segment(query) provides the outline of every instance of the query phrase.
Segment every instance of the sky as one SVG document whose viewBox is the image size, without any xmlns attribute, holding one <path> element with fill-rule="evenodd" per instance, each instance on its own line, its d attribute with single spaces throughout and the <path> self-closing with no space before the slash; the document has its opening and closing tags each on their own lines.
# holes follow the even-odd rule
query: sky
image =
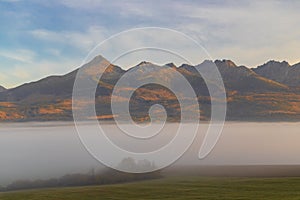
<svg viewBox="0 0 300 200">
<path fill-rule="evenodd" d="M 231 59 L 238 65 L 244 65 L 250 67 L 255 67 L 264 63 L 271 59 L 281 61 L 285 60 L 292 64 L 300 62 L 300 58 L 298 54 L 300 47 L 300 32 L 299 19 L 300 1 L 253 1 L 249 0 L 241 1 L 211 1 L 207 0 L 199 1 L 156 0 L 146 1 L 131 0 L 127 1 L 82 0 L 0 0 L 0 85 L 10 88 L 51 75 L 65 74 L 79 67 L 84 59 L 95 46 L 112 36 L 129 29 L 148 27 L 159 27 L 171 29 L 184 33 L 202 46 L 209 54 L 211 59 Z M 125 69 L 140 62 L 145 53 L 138 56 L 128 56 L 128 59 L 121 59 L 116 63 Z M 124 48 L 131 43 L 139 42 L 143 46 L 143 37 L 136 37 L 117 44 L 114 48 Z M 203 61 L 201 55 L 198 59 L 192 60 L 193 64 L 198 64 Z M 153 39 L 161 39 L 161 34 L 154 34 Z M 189 48 L 182 44 L 182 50 L 189 52 Z M 174 64 L 180 65 L 179 61 Z"/>
</svg>

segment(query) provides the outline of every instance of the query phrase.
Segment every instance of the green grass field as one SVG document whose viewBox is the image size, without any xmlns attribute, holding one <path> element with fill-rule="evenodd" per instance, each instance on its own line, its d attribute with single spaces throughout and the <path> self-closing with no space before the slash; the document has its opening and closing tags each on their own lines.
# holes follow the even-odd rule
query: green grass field
<svg viewBox="0 0 300 200">
<path fill-rule="evenodd" d="M 142 200 L 151 199 L 169 199 L 176 200 L 203 199 L 207 200 L 214 199 L 248 199 L 255 200 L 259 199 L 286 200 L 300 200 L 300 178 L 212 178 L 190 177 L 178 177 L 174 178 L 167 178 L 156 180 L 114 185 L 98 186 L 50 189 L 34 190 L 0 193 L 0 199 L 4 200 L 86 200 L 121 199 L 119 200 L 132 199 L 138 199 Z"/>
</svg>

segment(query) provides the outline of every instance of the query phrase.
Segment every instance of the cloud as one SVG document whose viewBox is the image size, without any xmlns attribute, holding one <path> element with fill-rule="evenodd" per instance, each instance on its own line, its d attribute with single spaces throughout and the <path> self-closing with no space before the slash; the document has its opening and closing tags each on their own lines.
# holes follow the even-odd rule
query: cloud
<svg viewBox="0 0 300 200">
<path fill-rule="evenodd" d="M 27 49 L 23 49 L 9 50 L 0 49 L 0 56 L 3 57 L 17 61 L 25 63 L 32 63 L 36 55 L 35 52 L 32 51 Z"/>
<path fill-rule="evenodd" d="M 46 52 L 53 56 L 58 56 L 56 57 L 61 56 L 63 55 L 60 53 L 62 53 L 59 49 L 53 48 L 48 48 L 44 51 Z"/>
<path fill-rule="evenodd" d="M 157 1 L 106 1 L 90 0 L 86 1 L 76 0 L 57 0 L 49 2 L 33 0 L 27 5 L 4 10 L 0 14 L 6 27 L 1 34 L 1 41 L 0 56 L 10 61 L 7 68 L 14 68 L 19 70 L 20 81 L 12 74 L 17 72 L 1 66 L 1 73 L 10 74 L 6 80 L 11 85 L 52 74 L 58 73 L 62 74 L 76 67 L 92 48 L 113 34 L 126 29 L 147 26 L 156 26 L 170 28 L 180 31 L 192 37 L 205 47 L 214 59 L 230 58 L 237 63 L 252 67 L 261 64 L 269 59 L 286 60 L 292 63 L 299 62 L 300 37 L 299 20 L 300 3 L 296 1 L 210 1 L 179 1 L 175 0 Z M 104 57 L 113 57 L 114 53 L 131 45 L 140 46 L 145 44 L 145 38 L 136 36 L 127 38 L 113 45 L 116 49 L 112 49 L 109 55 Z M 135 59 L 137 55 L 132 54 L 128 59 L 122 58 L 118 64 L 122 66 L 127 66 L 138 63 Z M 152 37 L 180 44 L 180 41 L 173 41 L 170 37 L 158 34 Z M 138 59 L 149 59 L 151 54 L 139 53 Z M 192 61 L 196 64 L 203 61 L 201 56 Z M 187 48 L 183 45 L 187 53 L 193 54 L 193 50 Z M 62 20 L 52 23 L 54 17 Z M 29 76 L 22 72 L 22 70 L 28 71 Z M 162 58 L 162 62 L 166 61 Z"/>
<path fill-rule="evenodd" d="M 91 49 L 106 38 L 104 29 L 97 26 L 90 26 L 86 31 L 56 31 L 44 29 L 36 29 L 26 32 L 35 41 L 39 41 L 38 46 L 30 46 L 34 50 L 24 49 L 20 49 L 8 50 L 0 49 L 0 57 L 4 57 L 8 61 L 1 63 L 1 80 L 0 85 L 3 85 L 9 88 L 17 86 L 23 83 L 29 82 L 33 80 L 37 80 L 50 75 L 67 73 L 77 68 L 82 62 L 82 61 Z M 81 52 L 76 54 L 70 52 L 74 50 Z"/>
<path fill-rule="evenodd" d="M 106 38 L 106 29 L 101 27 L 95 26 L 91 26 L 85 31 L 55 31 L 44 29 L 37 29 L 30 31 L 30 34 L 36 39 L 40 39 L 45 41 L 54 42 L 58 44 L 65 44 L 71 46 L 80 50 L 87 51 Z"/>
<path fill-rule="evenodd" d="M 244 1 L 241 3 L 235 3 L 223 5 L 213 4 L 198 6 L 192 3 L 180 4 L 175 4 L 174 9 L 180 11 L 179 14 L 185 19 L 174 26 L 178 29 L 192 36 L 204 45 L 215 58 L 230 58 L 246 65 L 254 66 L 269 59 L 277 59 L 281 58 L 286 59 L 291 62 L 299 62 L 299 58 L 295 60 L 298 45 L 286 45 L 290 42 L 300 44 L 300 30 L 297 26 L 299 17 L 298 10 L 300 3 L 294 6 L 286 6 L 285 2 L 275 1 L 272 2 L 266 1 L 259 2 L 255 1 Z"/>
<path fill-rule="evenodd" d="M 7 2 L 11 3 L 20 2 L 22 0 L 0 0 L 0 4 L 2 2 Z"/>
<path fill-rule="evenodd" d="M 135 0 L 118 2 L 120 1 L 89 0 L 85 1 L 77 0 L 62 0 L 55 3 L 61 4 L 69 8 L 79 10 L 84 12 L 88 11 L 94 13 L 94 14 L 99 13 L 111 14 L 125 18 L 129 18 L 133 19 L 137 16 L 151 18 L 153 19 L 156 15 L 162 15 L 161 8 L 164 9 L 173 2 L 169 1 L 164 1 L 164 3 L 157 1 L 143 1 Z"/>
<path fill-rule="evenodd" d="M 60 3 L 64 5 L 72 8 L 89 9 L 97 9 L 103 5 L 103 1 L 99 0 L 87 0 L 83 2 L 84 1 L 78 0 L 62 0 L 57 2 Z"/>
<path fill-rule="evenodd" d="M 204 46 L 215 59 L 220 58 L 227 58 L 232 59 L 238 63 L 253 66 L 260 64 L 268 59 L 286 59 L 291 62 L 297 62 L 297 49 L 299 46 L 293 43 L 300 43 L 298 23 L 299 16 L 297 6 L 286 6 L 284 2 L 276 1 L 272 2 L 266 1 L 261 2 L 245 1 L 241 2 L 229 1 L 231 3 L 213 2 L 197 2 L 167 1 L 163 3 L 148 2 L 132 1 L 121 3 L 91 0 L 87 3 L 75 0 L 76 1 L 62 1 L 63 4 L 71 8 L 93 13 L 98 10 L 103 14 L 118 11 L 117 15 L 124 17 L 130 22 L 134 21 L 137 15 L 145 23 L 132 26 L 128 25 L 127 28 L 139 27 L 152 25 L 154 20 L 158 26 L 173 28 L 187 34 Z M 52 39 L 61 43 L 66 43 L 82 50 L 89 50 L 99 42 L 107 38 L 112 31 L 108 31 L 108 29 L 117 30 L 113 24 L 109 27 L 93 27 L 81 32 L 70 32 L 66 31 L 58 32 L 53 32 L 45 30 L 37 30 L 33 32 L 36 37 L 50 40 Z M 144 43 L 137 38 L 134 40 L 122 41 L 118 46 L 126 46 L 126 43 Z M 200 56 L 198 62 L 202 61 Z M 122 22 L 121 18 L 117 18 Z M 293 41 L 291 45 L 289 41 Z"/>
<path fill-rule="evenodd" d="M 300 60 L 295 59 L 298 45 L 291 45 L 289 48 L 286 44 L 291 42 L 300 44 L 300 29 L 298 27 L 300 3 L 295 2 L 275 1 L 228 1 L 224 2 L 220 1 L 166 1 L 162 2 L 154 1 L 148 2 L 134 1 L 129 1 L 121 3 L 102 1 L 90 1 L 90 6 L 81 1 L 74 1 L 62 1 L 66 6 L 86 12 L 91 12 L 100 11 L 102 14 L 113 13 L 118 10 L 115 14 L 120 23 L 125 19 L 127 24 L 129 24 L 128 28 L 147 26 L 158 26 L 172 28 L 183 32 L 191 36 L 198 41 L 209 50 L 212 56 L 216 58 L 230 58 L 247 65 L 254 66 L 263 62 L 270 58 L 278 59 L 283 57 L 291 62 L 296 62 Z"/>
<path fill-rule="evenodd" d="M 30 63 L 16 64 L 7 68 L 1 69 L 0 78 L 1 81 L 0 84 L 8 88 L 12 88 L 20 85 L 21 84 L 39 80 L 40 79 L 52 75 L 62 75 L 74 70 L 81 64 L 81 58 L 75 59 L 76 58 L 71 59 L 67 58 L 66 59 L 52 60 L 47 60 L 35 61 L 34 63 Z"/>
</svg>

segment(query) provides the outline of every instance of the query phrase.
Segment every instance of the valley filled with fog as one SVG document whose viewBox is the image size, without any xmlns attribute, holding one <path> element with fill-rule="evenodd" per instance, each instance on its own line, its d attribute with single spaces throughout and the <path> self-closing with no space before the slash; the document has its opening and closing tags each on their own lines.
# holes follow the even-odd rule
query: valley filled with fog
<svg viewBox="0 0 300 200">
<path fill-rule="evenodd" d="M 80 140 L 73 122 L 31 122 L 29 123 L 5 123 L 1 124 L 0 133 L 0 184 L 4 185 L 13 181 L 25 179 L 29 180 L 38 179 L 56 178 L 66 174 L 77 173 L 84 173 L 92 169 L 100 169 L 105 167 L 90 155 Z M 207 123 L 200 124 L 196 139 L 189 149 L 173 166 L 221 166 L 264 165 L 300 165 L 300 159 L 299 155 L 300 149 L 299 143 L 300 139 L 299 129 L 300 123 L 278 122 L 267 123 L 247 122 L 226 122 L 221 136 L 217 144 L 211 153 L 205 158 L 201 160 L 198 159 L 198 153 L 208 126 Z M 160 133 L 149 140 L 136 140 L 122 133 L 115 124 L 109 123 L 104 123 L 102 128 L 113 143 L 117 144 L 120 147 L 129 151 L 145 152 L 152 151 L 162 147 L 172 139 L 176 133 L 179 124 L 175 123 L 170 123 L 166 124 Z M 92 126 L 87 122 L 82 125 L 86 127 L 87 135 Z M 113 155 L 110 156 L 114 159 Z"/>
</svg>

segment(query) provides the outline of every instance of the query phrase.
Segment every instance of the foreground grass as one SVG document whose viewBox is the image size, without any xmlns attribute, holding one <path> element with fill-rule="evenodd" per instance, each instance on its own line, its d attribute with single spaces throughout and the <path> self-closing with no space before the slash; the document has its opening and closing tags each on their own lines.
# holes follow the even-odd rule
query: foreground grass
<svg viewBox="0 0 300 200">
<path fill-rule="evenodd" d="M 187 177 L 179 177 L 175 178 L 167 178 L 156 180 L 114 185 L 100 186 L 82 187 L 51 189 L 35 190 L 21 191 L 5 193 L 0 193 L 0 199 L 3 200 L 99 200 L 112 199 L 116 200 L 135 199 L 143 200 L 150 199 L 167 199 L 178 200 L 201 199 L 209 200 L 212 199 L 251 199 L 294 200 L 300 200 L 300 178 L 214 178 Z"/>
</svg>

